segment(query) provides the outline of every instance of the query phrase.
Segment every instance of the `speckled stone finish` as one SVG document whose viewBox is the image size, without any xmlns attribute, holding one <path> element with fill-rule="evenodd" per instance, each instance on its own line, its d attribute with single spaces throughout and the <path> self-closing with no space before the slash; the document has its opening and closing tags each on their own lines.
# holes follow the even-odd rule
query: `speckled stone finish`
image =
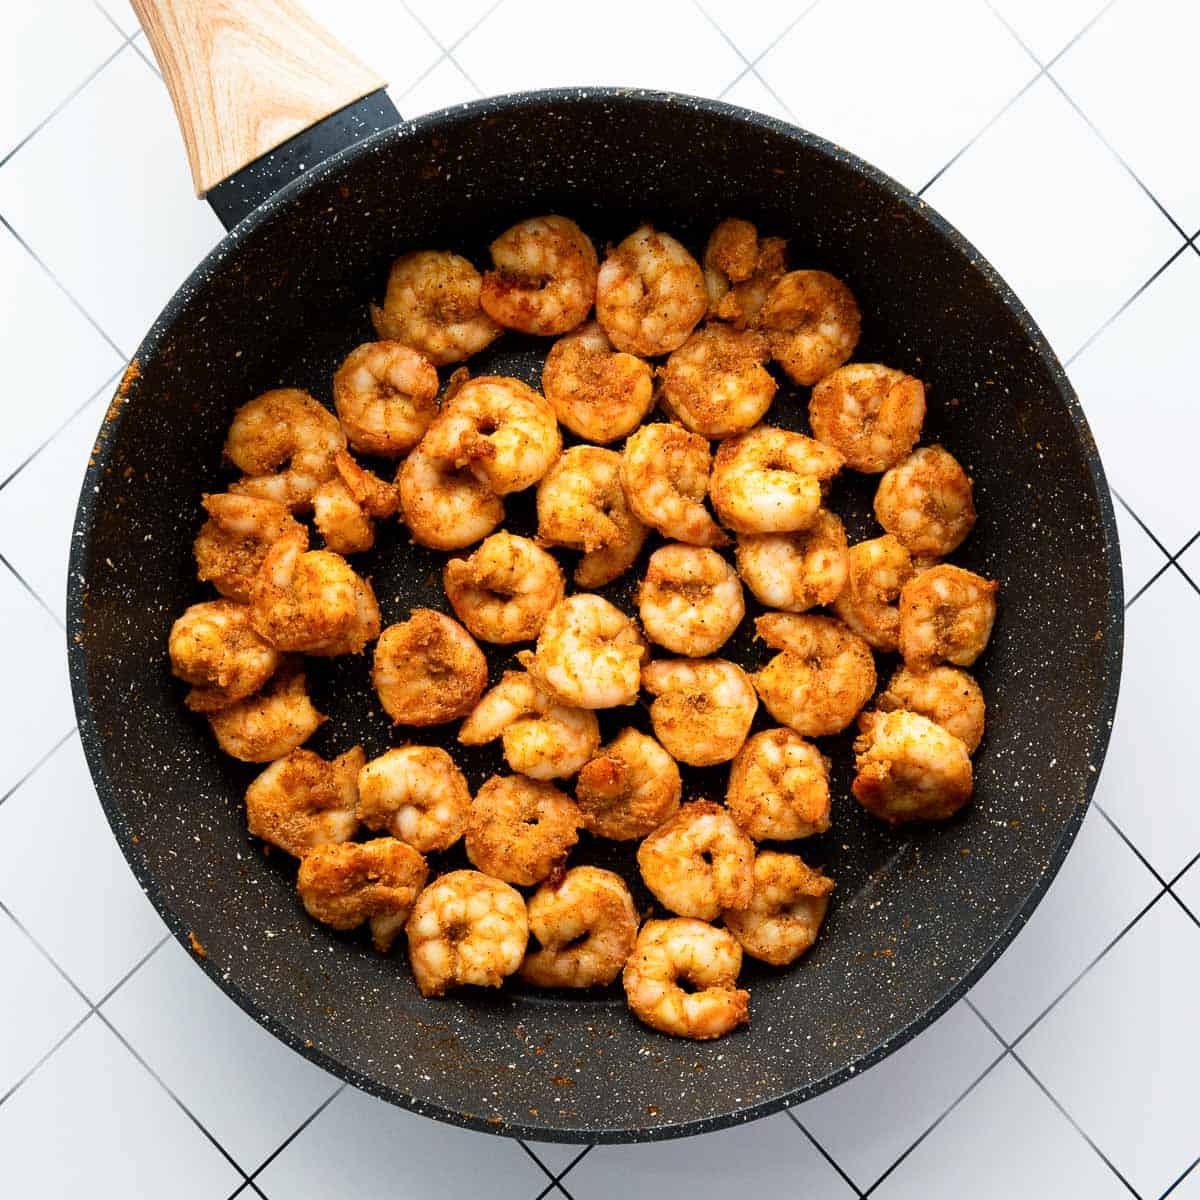
<svg viewBox="0 0 1200 1200">
<path fill-rule="evenodd" d="M 374 136 L 311 172 L 238 226 L 188 280 L 148 335 L 101 431 L 82 494 L 71 559 L 68 631 L 72 680 L 88 758 L 105 809 L 131 866 L 178 938 L 203 944 L 202 968 L 257 1020 L 304 1054 L 364 1089 L 416 1111 L 483 1130 L 562 1141 L 624 1141 L 690 1134 L 753 1118 L 814 1095 L 886 1055 L 941 1013 L 996 958 L 1036 905 L 1071 843 L 1095 785 L 1114 713 L 1123 629 L 1117 532 L 1095 445 L 1060 365 L 1018 301 L 975 250 L 918 199 L 848 153 L 779 122 L 720 104 L 640 91 L 563 91 L 491 100 L 440 113 Z M 833 831 L 794 847 L 837 879 L 837 895 L 818 946 L 792 970 L 747 963 L 751 1026 L 715 1043 L 693 1044 L 656 1035 L 630 1018 L 618 989 L 578 998 L 523 988 L 423 1001 L 399 952 L 382 958 L 361 934 L 339 935 L 308 920 L 293 894 L 294 864 L 277 852 L 268 856 L 246 835 L 241 794 L 257 770 L 221 756 L 203 720 L 185 711 L 164 650 L 171 619 L 205 592 L 195 581 L 190 541 L 200 522 L 199 494 L 231 478 L 219 452 L 233 409 L 262 389 L 304 386 L 328 404 L 332 369 L 350 347 L 372 336 L 365 305 L 380 296 L 391 257 L 427 245 L 462 250 L 481 263 L 487 241 L 515 219 L 552 210 L 576 217 L 601 245 L 649 218 L 699 248 L 717 218 L 740 214 L 791 240 L 793 264 L 833 270 L 853 287 L 865 315 L 858 359 L 886 361 L 928 381 L 930 409 L 923 441 L 942 441 L 974 475 L 980 523 L 954 561 L 1001 580 L 1000 620 L 976 672 L 991 705 L 973 805 L 944 827 L 888 831 L 851 800 L 849 734 L 822 742 L 836 762 Z M 370 756 L 410 737 L 391 731 L 368 682 L 369 657 L 313 664 L 312 693 L 331 718 L 309 745 L 327 755 L 361 742 Z M 413 548 L 395 521 L 356 565 L 373 578 L 386 623 L 404 619 L 413 604 L 447 608 L 438 580 L 444 555 Z M 546 343 L 508 336 L 471 365 L 537 382 Z M 833 502 L 855 537 L 871 536 L 870 504 L 876 479 L 852 475 L 836 483 Z M 573 857 L 634 874 L 632 850 L 584 839 Z M 767 419 L 803 430 L 807 390 L 784 386 Z M 769 655 L 749 638 L 756 606 L 724 654 L 755 667 Z M 686 796 L 723 795 L 724 769 L 685 772 Z M 501 760 L 489 747 L 458 754 L 475 787 Z M 606 737 L 628 720 L 647 727 L 645 705 L 604 715 Z M 510 528 L 532 530 L 531 497 L 509 499 Z M 607 592 L 630 609 L 633 574 Z M 501 647 L 489 655 L 493 680 L 512 655 Z M 410 739 L 448 744 L 452 732 Z"/>
</svg>

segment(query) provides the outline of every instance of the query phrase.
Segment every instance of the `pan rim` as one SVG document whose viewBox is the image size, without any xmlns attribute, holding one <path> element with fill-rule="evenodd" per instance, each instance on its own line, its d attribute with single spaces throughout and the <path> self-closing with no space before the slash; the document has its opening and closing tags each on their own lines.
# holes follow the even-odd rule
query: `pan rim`
<svg viewBox="0 0 1200 1200">
<path fill-rule="evenodd" d="M 315 185 L 337 175 L 384 144 L 415 137 L 451 122 L 476 120 L 538 104 L 655 104 L 695 109 L 787 138 L 862 175 L 952 246 L 1010 312 L 1059 393 L 1076 432 L 1096 501 L 1104 541 L 1108 596 L 1102 656 L 1104 685 L 1086 754 L 1090 769 L 1084 797 L 1073 807 L 1042 873 L 1012 918 L 974 966 L 921 1015 L 837 1071 L 792 1090 L 734 1111 L 689 1121 L 635 1128 L 564 1128 L 519 1121 L 496 1124 L 382 1084 L 296 1036 L 211 962 L 190 953 L 190 957 L 224 993 L 268 1032 L 337 1078 L 406 1110 L 464 1128 L 508 1137 L 573 1144 L 622 1144 L 688 1137 L 757 1120 L 814 1097 L 877 1064 L 936 1021 L 984 975 L 1024 926 L 1057 875 L 1091 802 L 1109 743 L 1119 690 L 1124 636 L 1124 590 L 1115 512 L 1098 449 L 1076 394 L 1059 359 L 1015 292 L 968 239 L 916 194 L 854 153 L 797 126 L 739 106 L 669 91 L 619 87 L 567 87 L 511 93 L 441 109 L 381 131 L 336 153 L 280 190 L 238 223 L 202 260 L 165 305 L 130 360 L 131 367 L 156 356 L 167 334 L 184 315 L 190 295 L 239 248 L 240 241 L 270 220 L 287 220 L 286 208 Z M 177 942 L 188 949 L 190 931 L 169 904 L 132 836 L 108 777 L 100 734 L 91 712 L 84 633 L 85 566 L 90 553 L 94 508 L 115 435 L 124 416 L 127 371 L 105 416 L 84 478 L 72 533 L 67 582 L 67 642 L 69 674 L 80 739 L 98 797 L 120 849 L 143 890 Z"/>
</svg>

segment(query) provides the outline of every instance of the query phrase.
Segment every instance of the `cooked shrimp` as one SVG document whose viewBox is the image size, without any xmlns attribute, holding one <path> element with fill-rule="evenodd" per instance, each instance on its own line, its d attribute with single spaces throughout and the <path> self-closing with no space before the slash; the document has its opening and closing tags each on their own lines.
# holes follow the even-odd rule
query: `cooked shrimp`
<svg viewBox="0 0 1200 1200">
<path fill-rule="evenodd" d="M 965 671 L 951 666 L 934 666 L 920 672 L 903 665 L 895 671 L 886 688 L 876 699 L 876 707 L 879 713 L 901 710 L 911 711 L 926 717 L 962 741 L 972 755 L 980 744 L 984 732 L 986 708 L 982 691 L 976 681 Z M 859 727 L 865 733 L 877 717 L 875 713 L 864 713 L 859 717 Z"/>
<path fill-rule="evenodd" d="M 209 714 L 208 720 L 222 752 L 242 761 L 259 763 L 272 761 L 283 757 L 304 743 L 327 718 L 315 709 L 308 696 L 304 673 L 292 664 L 284 664 L 259 692 L 219 712 Z"/>
<path fill-rule="evenodd" d="M 539 883 L 564 864 L 571 848 L 578 840 L 577 830 L 582 823 L 578 809 L 573 800 L 549 783 L 517 776 L 491 776 L 480 788 L 473 801 L 465 841 L 467 856 L 474 866 L 488 874 L 517 885 L 528 886 Z"/>
<path fill-rule="evenodd" d="M 464 834 L 469 816 L 471 799 L 465 777 L 445 750 L 435 747 L 411 745 L 389 750 L 364 765 L 358 775 L 357 817 L 368 829 L 387 832 L 423 853 L 448 849 Z"/>
<path fill-rule="evenodd" d="M 609 443 L 627 435 L 640 424 L 654 403 L 651 365 L 632 355 L 615 349 L 599 323 L 593 320 L 555 342 L 546 358 L 542 375 L 542 389 L 562 425 L 590 442 Z"/>
<path fill-rule="evenodd" d="M 742 948 L 729 932 L 695 919 L 650 920 L 644 924 L 622 975 L 629 1008 L 640 1021 L 662 1033 L 703 1041 L 724 1036 L 749 1020 L 749 992 L 735 986 L 742 962 Z M 679 985 L 681 979 L 691 986 L 689 991 Z"/>
<path fill-rule="evenodd" d="M 424 355 L 399 341 L 379 341 L 358 345 L 344 360 L 333 377 L 333 398 L 336 411 L 352 447 L 362 453 L 387 457 L 400 457 L 416 445 L 437 413 L 438 376 L 434 366 Z"/>
<path fill-rule="evenodd" d="M 790 841 L 825 832 L 830 828 L 829 760 L 814 746 L 790 728 L 775 728 L 758 733 L 749 738 L 733 762 L 729 776 L 726 804 L 735 821 L 755 841 L 769 840 Z"/>
<path fill-rule="evenodd" d="M 714 313 L 722 300 L 728 293 L 732 283 L 746 281 L 752 276 L 757 266 L 759 245 L 757 229 L 751 222 L 736 218 L 726 218 L 716 226 L 709 237 L 704 254 L 704 275 L 710 313 Z"/>
<path fill-rule="evenodd" d="M 756 620 L 756 633 L 769 646 L 781 651 L 751 678 L 758 693 L 773 718 L 807 738 L 837 733 L 852 722 L 874 690 L 876 679 L 873 657 L 867 643 L 835 619 L 808 614 L 767 613 Z"/>
<path fill-rule="evenodd" d="M 481 745 L 501 736 L 506 762 L 513 771 L 541 780 L 564 778 L 575 774 L 594 753 L 600 742 L 599 726 L 594 711 L 564 705 L 538 685 L 527 673 L 509 671 L 483 697 L 467 717 L 457 736 L 462 745 Z"/>
<path fill-rule="evenodd" d="M 468 470 L 455 468 L 451 462 L 431 457 L 420 443 L 404 461 L 397 475 L 397 484 L 403 517 L 415 543 L 438 550 L 455 550 L 465 548 L 490 534 L 504 519 L 504 503 L 489 487 Z"/>
<path fill-rule="evenodd" d="M 595 315 L 617 349 L 645 357 L 667 354 L 681 345 L 706 313 L 707 301 L 703 275 L 699 264 L 677 240 L 644 224 L 611 250 L 598 272 Z"/>
<path fill-rule="evenodd" d="M 248 828 L 250 833 L 267 841 L 297 858 L 320 844 L 350 841 L 359 828 L 356 815 L 357 777 L 364 760 L 362 746 L 356 746 L 329 762 L 309 750 L 298 749 L 275 761 L 251 782 L 245 793 Z"/>
<path fill-rule="evenodd" d="M 965 569 L 948 564 L 940 564 L 918 574 L 905 585 L 900 596 L 899 648 L 907 666 L 920 670 L 942 660 L 961 666 L 970 666 L 984 650 L 990 637 L 996 613 L 996 594 L 999 585 Z"/>
<path fill-rule="evenodd" d="M 289 388 L 270 390 L 242 405 L 234 415 L 223 452 L 246 476 L 228 489 L 232 493 L 276 501 L 295 511 L 307 511 L 317 486 L 334 475 L 333 455 L 346 448 L 346 437 L 336 417 L 305 391 Z"/>
<path fill-rule="evenodd" d="M 624 448 L 621 475 L 630 508 L 640 521 L 655 528 L 665 537 L 695 545 L 720 547 L 729 541 L 703 504 L 708 489 L 711 454 L 706 439 L 672 424 L 655 423 L 644 426 L 629 438 Z"/>
<path fill-rule="evenodd" d="M 579 988 L 608 985 L 621 973 L 637 939 L 638 917 L 631 894 L 619 875 L 593 866 L 579 866 L 567 871 L 560 881 L 542 884 L 528 902 L 528 926 L 539 947 L 528 951 L 520 972 L 523 978 L 536 986 Z"/>
<path fill-rule="evenodd" d="M 848 557 L 848 577 L 845 587 L 832 603 L 834 611 L 847 627 L 875 649 L 887 653 L 895 652 L 898 645 L 900 619 L 897 605 L 901 590 L 913 574 L 912 558 L 901 542 L 889 534 L 850 546 Z"/>
<path fill-rule="evenodd" d="M 193 685 L 186 699 L 187 706 L 197 712 L 215 712 L 228 707 L 259 690 L 280 665 L 280 654 L 253 630 L 249 606 L 224 599 L 192 605 L 172 625 L 168 641 L 168 648 L 173 674 Z"/>
<path fill-rule="evenodd" d="M 487 683 L 487 664 L 482 652 L 467 630 L 446 614 L 423 608 L 413 610 L 409 621 L 388 626 L 381 634 L 375 649 L 372 680 L 384 709 L 397 725 L 425 726 L 445 723 L 468 714 L 478 701 Z"/>
<path fill-rule="evenodd" d="M 620 610 L 601 597 L 581 592 L 562 601 L 546 617 L 533 654 L 522 652 L 518 657 L 537 682 L 570 706 L 594 709 L 633 704 L 638 696 L 641 665 L 648 649 L 635 625 Z"/>
<path fill-rule="evenodd" d="M 400 506 L 399 490 L 396 484 L 387 482 L 358 463 L 349 453 L 340 452 L 334 456 L 335 465 L 339 478 L 354 501 L 368 517 L 385 518 L 396 514 Z"/>
<path fill-rule="evenodd" d="M 748 907 L 723 914 L 724 923 L 737 939 L 747 954 L 775 966 L 783 966 L 794 962 L 814 944 L 827 910 L 834 881 L 808 866 L 798 856 L 763 850 L 757 855 L 754 865 L 754 892 Z"/>
<path fill-rule="evenodd" d="M 499 644 L 508 644 L 535 639 L 551 609 L 563 598 L 565 589 L 561 568 L 552 556 L 531 540 L 502 531 L 486 538 L 467 559 L 449 559 L 443 571 L 444 591 L 457 616 L 472 634 L 481 640 Z"/>
<path fill-rule="evenodd" d="M 481 309 L 481 275 L 467 259 L 447 251 L 416 251 L 397 258 L 390 270 L 383 307 L 371 306 L 371 318 L 380 339 L 399 341 L 423 354 L 435 367 L 462 361 L 486 348 L 503 330 Z"/>
<path fill-rule="evenodd" d="M 822 508 L 807 529 L 790 533 L 742 534 L 737 538 L 737 568 L 741 578 L 758 600 L 767 607 L 784 611 L 799 612 L 830 603 L 841 593 L 847 579 L 849 562 L 846 533 L 841 520 L 831 512 Z"/>
<path fill-rule="evenodd" d="M 745 611 L 741 585 L 732 566 L 714 550 L 675 543 L 658 548 L 651 556 L 639 592 L 639 615 L 647 636 L 673 653 L 694 657 L 713 655 L 728 639 L 740 624 Z"/>
<path fill-rule="evenodd" d="M 585 319 L 595 298 L 598 260 L 593 244 L 574 221 L 561 216 L 552 215 L 527 219 L 509 228 L 491 243 L 490 250 L 495 269 L 484 274 L 479 298 L 484 311 L 498 324 L 530 335 L 551 336 L 568 332 Z"/>
<path fill-rule="evenodd" d="M 365 551 L 374 546 L 375 534 L 372 517 L 393 516 L 399 505 L 398 489 L 361 466 L 345 451 L 334 456 L 338 475 L 321 484 L 312 498 L 314 522 L 328 549 L 343 555 Z"/>
<path fill-rule="evenodd" d="M 905 458 L 919 439 L 925 415 L 925 390 L 922 381 L 899 370 L 876 364 L 855 363 L 841 368 L 826 376 L 813 388 L 809 403 L 810 422 L 816 437 L 842 454 L 848 466 L 864 473 L 878 473 L 894 466 Z"/>
<path fill-rule="evenodd" d="M 893 825 L 905 822 L 947 819 L 964 806 L 971 797 L 973 786 L 972 768 L 967 748 L 960 740 L 924 716 L 909 711 L 896 711 L 880 715 L 855 742 L 857 774 L 850 789 L 865 809 Z"/>
<path fill-rule="evenodd" d="M 758 326 L 760 313 L 770 292 L 787 271 L 787 243 L 783 238 L 768 237 L 758 240 L 754 270 L 747 279 L 730 283 L 730 279 L 707 267 L 705 273 L 710 305 L 710 316 L 731 323 L 737 329 L 754 328 Z"/>
<path fill-rule="evenodd" d="M 692 334 L 684 345 L 674 351 L 659 372 L 662 402 L 665 408 L 689 430 L 709 438 L 721 438 L 750 429 L 768 411 L 778 386 L 762 364 L 769 358 L 766 340 L 756 332 L 735 330 L 727 326 L 716 324 L 707 326 Z"/>
<path fill-rule="evenodd" d="M 675 759 L 693 766 L 706 766 L 732 760 L 744 743 L 757 708 L 757 700 L 750 680 L 740 667 L 724 659 L 661 659 L 649 663 L 642 671 L 642 684 L 655 698 L 649 710 L 655 736 Z"/>
<path fill-rule="evenodd" d="M 853 294 L 844 282 L 823 271 L 799 270 L 782 275 L 770 289 L 758 314 L 757 324 L 767 335 L 772 355 L 792 381 L 803 386 L 811 386 L 847 361 L 857 345 L 861 328 L 861 315 Z"/>
<path fill-rule="evenodd" d="M 406 926 L 410 960 L 417 986 L 424 997 L 441 996 L 451 987 L 465 985 L 497 987 L 520 967 L 529 937 L 525 900 L 512 886 L 476 871 L 458 870 L 443 875 L 423 890 L 418 898 Z"/>
<path fill-rule="evenodd" d="M 721 442 L 714 462 L 710 484 L 712 501 L 722 522 L 738 532 L 751 533 L 787 532 L 806 528 L 816 520 L 827 485 L 843 466 L 841 454 L 802 434 L 767 426 L 761 426 Z"/>
<path fill-rule="evenodd" d="M 646 836 L 678 811 L 681 794 L 681 779 L 676 761 L 655 740 L 628 726 L 580 770 L 576 788 L 576 798 L 585 828 L 593 835 L 616 840 L 635 840 Z"/>
<path fill-rule="evenodd" d="M 428 866 L 419 852 L 403 842 L 387 836 L 362 843 L 321 844 L 303 856 L 297 878 L 297 890 L 309 916 L 337 930 L 349 930 L 368 922 L 376 951 L 386 954 L 403 928 L 428 875 Z"/>
<path fill-rule="evenodd" d="M 524 489 L 540 480 L 560 453 L 561 437 L 553 410 L 545 399 L 519 380 L 500 376 L 480 376 L 463 383 L 428 430 L 420 446 L 427 455 L 467 469 L 499 496 Z"/>
<path fill-rule="evenodd" d="M 939 444 L 919 448 L 882 476 L 874 501 L 875 515 L 885 530 L 897 537 L 914 556 L 925 559 L 941 558 L 951 553 L 966 539 L 976 521 L 972 482 L 956 459 Z"/>
<path fill-rule="evenodd" d="M 212 583 L 223 596 L 245 603 L 249 602 L 254 580 L 270 547 L 285 534 L 301 528 L 285 506 L 275 501 L 234 494 L 222 493 L 202 496 L 202 504 L 209 517 L 195 538 L 194 553 L 197 564 L 197 577 L 202 581 Z"/>
</svg>

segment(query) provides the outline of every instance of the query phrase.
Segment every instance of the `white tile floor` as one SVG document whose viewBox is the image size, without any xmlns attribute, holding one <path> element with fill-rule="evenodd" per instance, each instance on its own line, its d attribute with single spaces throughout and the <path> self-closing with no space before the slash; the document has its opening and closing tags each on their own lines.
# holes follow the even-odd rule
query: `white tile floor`
<svg viewBox="0 0 1200 1200">
<path fill-rule="evenodd" d="M 1197 7 L 1165 0 L 928 0 L 899 6 L 892 0 L 709 0 L 611 4 L 586 39 L 560 8 L 529 0 L 408 0 L 387 6 L 314 0 L 313 10 L 386 75 L 403 114 L 547 82 L 639 83 L 688 89 L 784 116 L 860 151 L 930 197 L 1019 289 L 1067 364 L 1095 429 L 1116 493 L 1130 606 L 1125 681 L 1109 762 L 1075 850 L 1028 927 L 966 1000 L 894 1057 L 838 1091 L 756 1124 L 684 1143 L 599 1150 L 506 1142 L 433 1124 L 346 1089 L 274 1042 L 189 966 L 133 883 L 100 816 L 78 744 L 63 662 L 63 593 L 70 520 L 86 451 L 115 374 L 172 288 L 221 234 L 214 216 L 192 197 L 169 103 L 124 0 L 52 0 L 12 7 L 0 47 L 0 345 L 7 367 L 6 436 L 0 440 L 0 623 L 7 649 L 0 696 L 0 1138 L 7 1194 L 196 1197 L 495 1196 L 724 1195 L 739 1184 L 759 1195 L 1100 1198 L 1125 1195 L 1200 1200 L 1200 1122 L 1194 1082 L 1200 1073 L 1200 807 L 1182 757 L 1194 734 L 1194 681 L 1200 669 L 1200 508 L 1187 481 L 1200 424 L 1200 385 L 1190 363 L 1200 305 L 1200 156 L 1189 152 L 1199 92 Z M 48 835 L 56 840 L 53 870 L 27 849 Z"/>
</svg>

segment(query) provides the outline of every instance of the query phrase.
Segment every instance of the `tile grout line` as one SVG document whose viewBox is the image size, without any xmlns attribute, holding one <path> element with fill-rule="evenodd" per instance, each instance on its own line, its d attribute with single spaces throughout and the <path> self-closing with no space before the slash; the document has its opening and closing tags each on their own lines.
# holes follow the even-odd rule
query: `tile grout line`
<svg viewBox="0 0 1200 1200">
<path fill-rule="evenodd" d="M 795 121 L 795 115 L 769 82 L 756 70 L 754 63 L 742 51 L 733 39 L 699 0 L 692 0 L 693 8 L 703 16 L 731 49 L 744 66 L 718 95 L 723 96 L 741 79 L 748 74 L 757 79 L 760 84 L 790 117 Z"/>
<path fill-rule="evenodd" d="M 91 0 L 93 8 L 124 38 L 129 39 L 137 34 L 131 34 L 127 35 L 125 31 L 103 5 L 97 0 Z"/>
<path fill-rule="evenodd" d="M 247 1176 L 248 1182 L 252 1182 L 308 1127 L 350 1085 L 341 1081 L 328 1096 L 257 1166 Z"/>
<path fill-rule="evenodd" d="M 57 615 L 6 557 L 0 552 L 0 565 L 7 569 L 35 601 L 40 608 L 50 617 L 63 633 L 66 633 L 66 626 L 64 621 Z"/>
<path fill-rule="evenodd" d="M 597 1144 L 593 1143 L 587 1145 L 569 1162 L 565 1168 L 555 1176 L 555 1183 L 559 1182 L 580 1163 L 583 1159 L 597 1148 Z"/>
<path fill-rule="evenodd" d="M 1164 566 L 1168 566 L 1174 557 L 1171 552 L 1150 528 L 1148 524 L 1144 521 L 1122 494 L 1110 485 L 1110 491 L 1112 495 L 1127 512 L 1134 521 L 1153 542 L 1157 548 L 1161 551 L 1167 560 Z"/>
<path fill-rule="evenodd" d="M 528 1145 L 525 1140 L 517 1137 L 516 1142 L 521 1148 L 547 1176 L 552 1184 L 557 1181 L 553 1171 L 542 1162 Z"/>
<path fill-rule="evenodd" d="M 14 1083 L 4 1093 L 0 1094 L 0 1106 L 4 1105 L 11 1097 L 30 1078 L 89 1020 L 95 1015 L 93 1010 L 89 1009 Z"/>
<path fill-rule="evenodd" d="M 72 724 L 71 728 L 48 750 L 5 792 L 0 797 L 0 806 L 8 801 L 76 732 L 78 728 L 77 724 Z"/>
<path fill-rule="evenodd" d="M 1197 1157 L 1167 1188 L 1160 1196 L 1158 1200 L 1165 1200 L 1200 1167 L 1200 1157 Z"/>
<path fill-rule="evenodd" d="M 1170 879 L 1169 886 L 1174 887 L 1193 866 L 1200 862 L 1200 852 L 1196 853 L 1179 872 Z"/>
<path fill-rule="evenodd" d="M 855 1182 L 799 1118 L 789 1107 L 783 1110 L 787 1115 L 825 1161 L 851 1189 L 857 1197 L 861 1200 L 864 1194 Z"/>
</svg>

